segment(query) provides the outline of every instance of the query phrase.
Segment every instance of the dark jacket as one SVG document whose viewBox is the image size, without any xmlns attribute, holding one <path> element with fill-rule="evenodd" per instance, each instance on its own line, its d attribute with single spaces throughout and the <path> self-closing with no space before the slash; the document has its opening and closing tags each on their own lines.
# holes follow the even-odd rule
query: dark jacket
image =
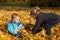
<svg viewBox="0 0 60 40">
<path fill-rule="evenodd" d="M 40 27 L 44 24 L 45 26 L 45 24 L 50 22 L 55 23 L 52 25 L 58 24 L 56 23 L 60 23 L 60 15 L 58 15 L 54 13 L 40 13 L 37 17 L 36 19 L 37 21 L 35 25 L 32 30 L 32 33 L 35 34 L 36 34 L 36 33 Z"/>
</svg>

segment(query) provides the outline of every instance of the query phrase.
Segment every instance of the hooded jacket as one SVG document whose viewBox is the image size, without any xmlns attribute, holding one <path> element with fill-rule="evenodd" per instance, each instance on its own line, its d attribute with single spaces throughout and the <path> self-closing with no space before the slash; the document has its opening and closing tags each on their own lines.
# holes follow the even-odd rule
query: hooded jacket
<svg viewBox="0 0 60 40">
<path fill-rule="evenodd" d="M 20 22 L 16 23 L 12 21 L 10 21 L 8 25 L 8 29 L 7 27 L 9 33 L 10 32 L 12 34 L 17 34 L 17 32 L 18 32 L 20 28 L 24 29 L 24 27 L 22 23 Z"/>
</svg>

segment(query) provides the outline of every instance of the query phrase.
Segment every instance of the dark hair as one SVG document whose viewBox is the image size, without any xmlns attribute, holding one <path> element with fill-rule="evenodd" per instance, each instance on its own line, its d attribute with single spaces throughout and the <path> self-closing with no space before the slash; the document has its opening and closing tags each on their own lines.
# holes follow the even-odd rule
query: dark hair
<svg viewBox="0 0 60 40">
<path fill-rule="evenodd" d="M 15 16 L 19 16 L 19 15 L 15 13 L 11 15 L 11 16 L 13 20 Z"/>
<path fill-rule="evenodd" d="M 40 8 L 36 6 L 31 9 L 30 15 L 33 15 L 36 16 L 37 15 L 40 14 L 41 11 L 40 11 Z M 39 13 L 38 13 L 39 12 Z"/>
</svg>

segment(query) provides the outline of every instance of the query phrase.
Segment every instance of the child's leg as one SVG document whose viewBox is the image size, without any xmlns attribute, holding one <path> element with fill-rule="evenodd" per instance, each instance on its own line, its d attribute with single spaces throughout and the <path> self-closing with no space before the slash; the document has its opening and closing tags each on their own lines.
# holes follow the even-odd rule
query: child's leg
<svg viewBox="0 0 60 40">
<path fill-rule="evenodd" d="M 48 32 L 46 32 L 49 37 L 51 34 L 51 27 L 47 26 L 49 27 L 46 26 L 46 31 Z"/>
<path fill-rule="evenodd" d="M 46 32 L 49 37 L 51 34 L 51 28 L 53 27 L 54 23 L 49 22 L 51 23 L 46 23 L 46 26 L 45 27 L 47 32 Z"/>
<path fill-rule="evenodd" d="M 58 22 L 60 23 L 60 15 L 58 18 Z"/>
<path fill-rule="evenodd" d="M 21 38 L 25 37 L 22 35 L 24 34 L 22 34 L 18 32 L 16 35 L 17 36 Z"/>
</svg>

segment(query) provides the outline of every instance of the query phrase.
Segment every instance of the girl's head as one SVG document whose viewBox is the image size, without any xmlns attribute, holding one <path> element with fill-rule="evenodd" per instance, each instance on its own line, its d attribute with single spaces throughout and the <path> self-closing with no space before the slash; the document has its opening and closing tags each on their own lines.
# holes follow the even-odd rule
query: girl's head
<svg viewBox="0 0 60 40">
<path fill-rule="evenodd" d="M 12 21 L 17 22 L 21 21 L 20 20 L 20 16 L 14 13 L 15 14 L 12 14 L 11 18 L 12 16 Z"/>
<path fill-rule="evenodd" d="M 41 12 L 39 7 L 35 6 L 37 7 L 33 7 L 30 13 L 30 15 L 34 18 L 35 18 L 39 15 L 37 14 L 41 14 L 39 13 Z"/>
</svg>

